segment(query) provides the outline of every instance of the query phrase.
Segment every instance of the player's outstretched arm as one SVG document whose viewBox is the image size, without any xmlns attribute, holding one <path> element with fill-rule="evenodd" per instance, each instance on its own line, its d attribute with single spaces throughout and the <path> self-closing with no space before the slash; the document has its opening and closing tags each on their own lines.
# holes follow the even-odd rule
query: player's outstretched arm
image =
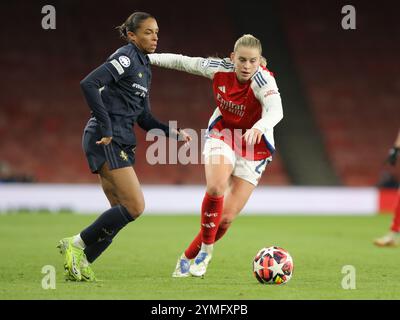
<svg viewBox="0 0 400 320">
<path fill-rule="evenodd" d="M 165 68 L 172 69 L 189 73 L 206 77 L 212 79 L 216 71 L 217 71 L 215 67 L 216 63 L 210 63 L 210 59 L 203 58 L 199 57 L 190 57 L 178 54 L 163 53 L 163 54 L 148 54 L 151 64 L 153 65 Z M 211 59 L 217 62 L 221 60 L 215 59 Z"/>
<path fill-rule="evenodd" d="M 179 141 L 189 142 L 193 139 L 185 131 L 178 128 L 173 128 L 161 122 L 153 116 L 150 110 L 149 102 L 147 98 L 145 109 L 139 117 L 137 121 L 138 124 L 143 130 L 148 131 L 155 129 L 161 130 L 161 135 L 165 135 L 167 137 L 175 139 Z"/>
</svg>

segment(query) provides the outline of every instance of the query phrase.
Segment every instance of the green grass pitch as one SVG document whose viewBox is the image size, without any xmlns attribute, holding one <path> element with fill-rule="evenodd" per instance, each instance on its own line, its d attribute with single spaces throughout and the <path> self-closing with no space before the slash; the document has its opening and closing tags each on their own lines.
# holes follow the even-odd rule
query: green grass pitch
<svg viewBox="0 0 400 320">
<path fill-rule="evenodd" d="M 144 216 L 132 223 L 119 234 L 112 245 L 93 265 L 96 276 L 102 281 L 95 283 L 65 282 L 63 276 L 62 259 L 55 247 L 60 238 L 76 234 L 95 219 L 95 215 L 55 214 L 36 213 L 32 214 L 0 214 L 0 299 L 169 299 L 173 300 L 188 299 L 261 299 L 265 300 L 280 299 L 400 299 L 400 248 L 377 248 L 372 245 L 372 239 L 386 232 L 390 224 L 390 216 L 357 217 L 353 216 L 240 216 L 222 240 L 216 244 L 213 258 L 205 278 L 184 278 L 176 279 L 171 277 L 177 258 L 199 229 L 199 216 Z M 252 258 L 263 246 L 280 245 L 293 255 L 295 269 L 293 277 L 288 284 L 281 286 L 259 285 L 252 273 Z M 353 265 L 356 271 L 356 289 L 344 290 L 341 285 L 343 277 L 342 268 L 346 265 Z M 41 271 L 44 265 L 53 265 L 56 270 L 56 289 L 43 289 L 41 283 L 44 276 Z"/>
</svg>

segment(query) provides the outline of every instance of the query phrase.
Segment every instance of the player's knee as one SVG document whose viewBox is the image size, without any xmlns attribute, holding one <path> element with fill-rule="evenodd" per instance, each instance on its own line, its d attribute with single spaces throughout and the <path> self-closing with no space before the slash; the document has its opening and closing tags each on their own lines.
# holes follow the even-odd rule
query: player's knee
<svg viewBox="0 0 400 320">
<path fill-rule="evenodd" d="M 224 195 L 226 188 L 226 184 L 224 183 L 214 183 L 212 184 L 207 186 L 207 193 L 212 196 L 220 196 Z"/>
<path fill-rule="evenodd" d="M 144 201 L 139 201 L 137 202 L 132 202 L 125 205 L 126 208 L 131 216 L 135 219 L 136 219 L 143 213 L 145 209 L 145 205 Z"/>
</svg>

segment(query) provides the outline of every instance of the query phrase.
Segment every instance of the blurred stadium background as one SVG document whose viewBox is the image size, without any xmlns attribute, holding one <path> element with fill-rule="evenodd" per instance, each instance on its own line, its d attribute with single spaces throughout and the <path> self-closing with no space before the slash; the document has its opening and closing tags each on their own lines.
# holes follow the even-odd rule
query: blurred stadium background
<svg viewBox="0 0 400 320">
<path fill-rule="evenodd" d="M 0 3 L 2 15 L 0 33 L 2 37 L 0 61 L 2 71 L 0 105 L 0 181 L 5 182 L 62 183 L 97 183 L 97 178 L 89 172 L 81 147 L 81 133 L 90 113 L 79 88 L 79 81 L 123 43 L 114 29 L 134 10 L 150 11 L 157 18 L 160 29 L 159 52 L 170 52 L 196 56 L 226 56 L 231 52 L 235 39 L 245 33 L 251 33 L 261 39 L 270 68 L 275 74 L 283 99 L 284 119 L 275 129 L 277 152 L 260 183 L 267 186 L 397 187 L 399 175 L 392 169 L 384 166 L 383 162 L 399 128 L 400 110 L 399 102 L 400 94 L 400 44 L 398 40 L 400 25 L 397 20 L 399 5 L 394 1 L 369 2 L 358 0 L 351 3 L 356 9 L 356 30 L 343 30 L 341 9 L 347 1 L 253 1 L 230 5 L 229 1 L 204 1 L 189 5 L 183 1 L 168 2 L 130 1 L 121 0 L 116 3 L 97 1 L 51 1 L 56 9 L 56 30 L 42 30 L 41 25 L 43 1 L 22 1 L 4 2 Z M 179 125 L 197 130 L 205 128 L 213 107 L 210 82 L 206 79 L 177 72 L 153 68 L 151 101 L 154 114 L 164 121 L 177 120 Z M 146 162 L 145 132 L 135 128 L 138 136 L 136 171 L 143 185 L 204 185 L 203 167 L 199 165 L 174 165 L 152 166 Z"/>
</svg>

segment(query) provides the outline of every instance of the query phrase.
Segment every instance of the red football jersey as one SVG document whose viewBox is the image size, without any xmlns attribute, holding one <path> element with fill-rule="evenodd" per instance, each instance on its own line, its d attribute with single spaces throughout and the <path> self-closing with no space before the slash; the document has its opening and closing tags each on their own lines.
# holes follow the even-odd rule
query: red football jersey
<svg viewBox="0 0 400 320">
<path fill-rule="evenodd" d="M 240 83 L 237 78 L 233 64 L 230 59 L 202 58 L 194 58 L 173 54 L 150 54 L 149 57 L 152 64 L 164 67 L 188 72 L 193 74 L 205 76 L 211 79 L 215 102 L 217 107 L 210 119 L 207 134 L 210 137 L 221 139 L 230 146 L 238 154 L 250 160 L 260 160 L 270 157 L 275 150 L 273 132 L 273 128 L 283 117 L 281 98 L 273 75 L 267 68 L 259 67 L 255 74 L 245 83 Z M 263 133 L 263 138 L 260 143 L 253 146 L 247 146 L 242 136 L 249 128 L 256 128 Z"/>
</svg>

